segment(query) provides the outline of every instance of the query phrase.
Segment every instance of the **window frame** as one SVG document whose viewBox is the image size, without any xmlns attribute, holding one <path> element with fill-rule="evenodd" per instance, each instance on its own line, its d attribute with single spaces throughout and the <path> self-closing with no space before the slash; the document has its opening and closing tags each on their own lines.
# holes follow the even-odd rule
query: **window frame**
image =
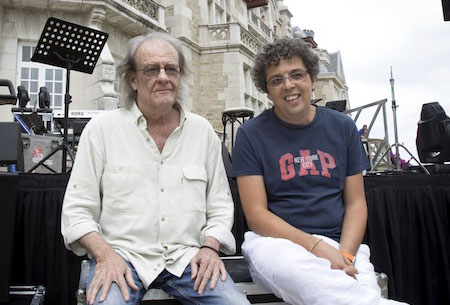
<svg viewBox="0 0 450 305">
<path fill-rule="evenodd" d="M 35 103 L 38 108 L 38 95 L 40 87 L 46 87 L 50 95 L 50 108 L 54 110 L 64 110 L 65 104 L 66 71 L 63 68 L 41 63 L 31 61 L 31 57 L 36 47 L 37 42 L 22 41 L 18 43 L 16 81 L 17 87 L 28 81 L 26 88 L 29 94 L 30 100 L 27 104 L 27 107 L 34 107 Z M 22 69 L 28 69 L 37 69 L 37 78 L 31 78 L 31 70 L 28 73 L 29 78 L 23 78 Z M 30 48 L 30 61 L 24 60 L 24 54 L 25 48 Z M 55 80 L 56 71 L 61 71 L 61 77 Z M 52 71 L 52 79 L 47 79 L 47 71 Z M 37 81 L 37 88 L 31 88 L 31 82 L 34 82 Z M 56 87 L 58 87 L 58 92 L 54 92 Z M 51 83 L 51 88 L 48 87 Z"/>
</svg>

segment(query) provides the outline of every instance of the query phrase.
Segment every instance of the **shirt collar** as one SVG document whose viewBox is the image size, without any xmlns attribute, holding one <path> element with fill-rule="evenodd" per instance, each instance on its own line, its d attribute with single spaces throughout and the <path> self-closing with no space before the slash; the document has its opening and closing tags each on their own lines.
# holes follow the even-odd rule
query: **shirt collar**
<svg viewBox="0 0 450 305">
<path fill-rule="evenodd" d="M 137 126 L 141 123 L 142 123 L 146 125 L 146 121 L 142 113 L 138 107 L 136 102 L 132 103 L 132 104 L 130 108 L 130 112 L 134 121 Z M 183 106 L 177 102 L 174 106 L 175 107 L 180 110 L 180 122 L 179 127 L 183 126 L 187 118 L 186 116 L 186 112 Z"/>
</svg>

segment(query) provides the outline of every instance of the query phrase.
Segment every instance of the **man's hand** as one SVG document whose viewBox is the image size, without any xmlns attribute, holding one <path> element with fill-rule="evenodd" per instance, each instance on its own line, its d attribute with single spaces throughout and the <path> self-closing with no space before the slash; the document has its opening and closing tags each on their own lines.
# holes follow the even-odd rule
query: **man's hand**
<svg viewBox="0 0 450 305">
<path fill-rule="evenodd" d="M 210 279 L 210 286 L 209 284 L 210 289 L 214 289 L 219 278 L 219 275 L 221 275 L 221 280 L 224 281 L 226 280 L 226 270 L 224 264 L 217 253 L 213 250 L 208 248 L 201 248 L 198 253 L 194 256 L 190 262 L 191 268 L 191 279 L 195 279 L 194 290 L 198 291 L 199 295 L 203 293 Z"/>
<path fill-rule="evenodd" d="M 332 269 L 337 269 L 342 270 L 348 275 L 356 279 L 355 275 L 359 272 L 357 270 L 349 259 L 344 257 L 340 251 L 333 247 L 327 244 L 327 243 L 323 241 L 319 242 L 312 252 L 314 254 L 318 257 L 324 258 L 330 261 Z"/>
<path fill-rule="evenodd" d="M 102 237 L 97 232 L 93 231 L 83 236 L 78 240 L 80 244 L 90 252 L 96 260 L 96 264 L 93 277 L 87 292 L 87 299 L 88 304 L 93 304 L 100 289 L 102 290 L 99 300 L 101 302 L 105 300 L 111 285 L 114 281 L 118 286 L 125 301 L 129 300 L 128 286 L 135 291 L 139 290 L 133 279 L 131 271 L 124 260 L 116 253 L 110 245 L 106 243 Z"/>
<path fill-rule="evenodd" d="M 111 252 L 104 258 L 98 258 L 94 271 L 94 275 L 89 287 L 87 294 L 87 300 L 88 304 L 94 304 L 97 293 L 101 290 L 101 294 L 99 298 L 99 302 L 103 302 L 106 298 L 107 294 L 112 283 L 115 282 L 119 287 L 122 295 L 125 301 L 129 301 L 129 296 L 127 284 L 134 290 L 140 289 L 136 286 L 130 269 L 122 258 L 116 252 Z"/>
</svg>

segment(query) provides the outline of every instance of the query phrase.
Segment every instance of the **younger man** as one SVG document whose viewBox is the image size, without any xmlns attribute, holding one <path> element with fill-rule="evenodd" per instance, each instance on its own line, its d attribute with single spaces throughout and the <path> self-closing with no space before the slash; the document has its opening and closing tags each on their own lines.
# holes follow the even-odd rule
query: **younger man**
<svg viewBox="0 0 450 305">
<path fill-rule="evenodd" d="M 238 131 L 233 153 L 233 173 L 237 179 L 243 209 L 251 232 L 246 232 L 242 250 L 248 262 L 253 280 L 263 285 L 290 304 L 306 305 L 373 304 L 398 303 L 382 299 L 370 259 L 370 251 L 366 245 L 361 245 L 367 221 L 367 209 L 364 191 L 362 171 L 369 167 L 357 128 L 350 117 L 330 109 L 311 105 L 311 95 L 319 69 L 319 58 L 306 43 L 299 39 L 283 38 L 265 46 L 256 57 L 253 72 L 254 84 L 273 101 L 274 107 L 242 125 Z"/>
</svg>

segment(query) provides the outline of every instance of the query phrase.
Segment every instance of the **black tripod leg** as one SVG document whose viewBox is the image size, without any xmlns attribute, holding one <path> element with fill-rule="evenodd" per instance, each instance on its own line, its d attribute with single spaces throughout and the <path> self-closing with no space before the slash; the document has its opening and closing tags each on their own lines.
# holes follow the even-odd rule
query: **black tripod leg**
<svg viewBox="0 0 450 305">
<path fill-rule="evenodd" d="M 72 163 L 74 162 L 75 158 L 75 156 L 73 150 L 70 145 L 67 145 L 67 151 L 72 161 Z"/>
<path fill-rule="evenodd" d="M 75 160 L 75 156 L 72 148 L 69 143 L 64 143 L 61 145 L 64 145 L 66 151 L 69 155 L 71 159 L 72 163 L 72 168 L 73 166 L 73 164 Z M 65 170 L 64 172 L 71 172 L 71 170 L 69 171 Z M 64 158 L 64 162 L 67 162 L 66 158 L 65 160 Z"/>
<path fill-rule="evenodd" d="M 41 165 L 53 173 L 56 174 L 57 172 L 44 163 Z"/>
</svg>

